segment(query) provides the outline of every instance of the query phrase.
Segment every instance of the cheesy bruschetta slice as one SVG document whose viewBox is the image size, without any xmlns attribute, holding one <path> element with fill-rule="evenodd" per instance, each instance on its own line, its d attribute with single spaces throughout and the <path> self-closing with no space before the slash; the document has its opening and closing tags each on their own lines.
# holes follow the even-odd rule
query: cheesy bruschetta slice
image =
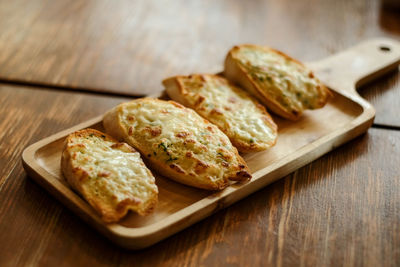
<svg viewBox="0 0 400 267">
<path fill-rule="evenodd" d="M 158 189 L 155 183 L 155 179 L 150 171 L 144 164 L 139 153 L 126 143 L 121 143 L 110 136 L 93 129 L 85 129 L 71 134 L 66 138 L 61 161 L 61 169 L 65 178 L 72 188 L 82 195 L 89 203 L 101 216 L 105 222 L 116 222 L 126 215 L 129 210 L 134 211 L 141 215 L 147 215 L 153 210 L 157 202 L 158 196 Z"/>
<path fill-rule="evenodd" d="M 104 127 L 109 134 L 128 143 L 139 150 L 150 166 L 159 173 L 174 180 L 187 185 L 210 190 L 217 190 L 222 189 L 229 185 L 229 181 L 242 181 L 251 178 L 250 172 L 246 164 L 230 141 L 228 137 L 215 126 L 201 117 L 191 109 L 185 107 L 173 101 L 167 101 L 150 98 L 144 98 L 121 104 L 106 113 L 103 120 Z"/>
<path fill-rule="evenodd" d="M 230 80 L 241 85 L 245 89 L 257 97 L 262 104 L 266 105 L 269 110 L 285 118 L 293 120 L 297 120 L 301 115 L 304 110 L 321 108 L 326 104 L 331 93 L 303 64 L 281 52 L 275 50 L 268 47 L 252 45 L 240 45 L 231 49 L 226 57 L 224 75 Z"/>
<path fill-rule="evenodd" d="M 277 136 L 277 127 L 270 116 L 262 105 L 247 92 L 233 85 L 226 79 L 217 75 L 197 75 L 171 77 L 163 81 L 166 91 L 170 98 L 182 104 L 187 107 L 194 109 L 200 115 L 219 127 L 230 139 L 233 145 L 241 152 L 252 152 L 265 150 L 275 144 Z"/>
</svg>

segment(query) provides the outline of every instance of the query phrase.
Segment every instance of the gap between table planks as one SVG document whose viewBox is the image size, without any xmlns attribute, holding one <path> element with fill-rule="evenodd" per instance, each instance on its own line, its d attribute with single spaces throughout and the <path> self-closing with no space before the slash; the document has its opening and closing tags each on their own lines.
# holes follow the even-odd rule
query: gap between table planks
<svg viewBox="0 0 400 267">
<path fill-rule="evenodd" d="M 169 180 L 158 177 L 157 181 L 160 187 L 160 204 L 152 216 L 141 218 L 132 214 L 118 224 L 108 225 L 104 224 L 88 205 L 66 185 L 60 173 L 59 162 L 62 142 L 66 135 L 73 131 L 87 127 L 101 128 L 101 116 L 54 135 L 30 146 L 23 153 L 24 166 L 29 174 L 40 184 L 61 200 L 67 206 L 116 243 L 129 248 L 140 248 L 148 246 L 184 228 L 220 209 L 227 206 L 304 165 L 367 130 L 373 120 L 375 112 L 372 106 L 358 95 L 355 90 L 356 83 L 365 82 L 396 68 L 400 59 L 400 46 L 396 41 L 385 39 L 379 39 L 366 42 L 329 58 L 309 65 L 315 70 L 323 82 L 336 91 L 334 99 L 323 109 L 307 112 L 302 119 L 295 123 L 277 119 L 280 137 L 276 146 L 268 151 L 243 155 L 254 175 L 252 181 L 242 184 L 235 184 L 220 192 L 212 193 L 183 186 Z M 388 54 L 380 49 L 383 45 L 392 48 Z M 342 71 L 345 66 L 348 72 Z"/>
</svg>

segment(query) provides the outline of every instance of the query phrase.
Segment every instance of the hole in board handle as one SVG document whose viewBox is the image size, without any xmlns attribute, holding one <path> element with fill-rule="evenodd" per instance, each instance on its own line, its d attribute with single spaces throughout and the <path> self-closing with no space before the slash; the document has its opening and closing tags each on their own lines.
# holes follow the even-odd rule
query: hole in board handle
<svg viewBox="0 0 400 267">
<path fill-rule="evenodd" d="M 391 51 L 391 48 L 385 45 L 381 45 L 380 47 L 379 45 L 379 49 L 383 52 L 386 53 Z"/>
</svg>

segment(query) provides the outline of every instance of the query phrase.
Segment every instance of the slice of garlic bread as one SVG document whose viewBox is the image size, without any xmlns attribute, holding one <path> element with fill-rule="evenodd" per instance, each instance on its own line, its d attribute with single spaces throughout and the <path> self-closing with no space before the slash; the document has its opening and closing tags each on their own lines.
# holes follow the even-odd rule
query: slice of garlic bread
<svg viewBox="0 0 400 267">
<path fill-rule="evenodd" d="M 167 177 L 187 185 L 210 190 L 217 190 L 225 188 L 231 181 L 242 181 L 251 178 L 250 172 L 245 162 L 239 155 L 236 148 L 232 146 L 229 138 L 214 125 L 201 117 L 194 111 L 175 102 L 149 98 L 144 98 L 121 104 L 105 114 L 103 121 L 104 127 L 109 134 L 128 143 L 140 151 L 152 168 Z"/>
<path fill-rule="evenodd" d="M 71 134 L 66 138 L 61 161 L 61 170 L 68 183 L 87 200 L 92 207 L 99 213 L 105 222 L 116 222 L 126 215 L 129 210 L 134 211 L 141 215 L 145 215 L 151 212 L 154 208 L 157 202 L 158 196 L 158 189 L 155 183 L 155 179 L 150 171 L 144 164 L 138 152 L 126 143 L 121 143 L 110 136 L 93 129 L 85 129 Z"/>
<path fill-rule="evenodd" d="M 270 116 L 262 105 L 248 93 L 228 82 L 228 80 L 220 76 L 214 75 L 200 75 L 196 75 L 171 77 L 163 81 L 167 94 L 174 100 L 190 108 L 194 109 L 197 113 L 219 127 L 230 139 L 233 145 L 241 152 L 252 152 L 265 150 L 275 144 L 277 136 L 277 127 Z"/>
<path fill-rule="evenodd" d="M 231 49 L 226 57 L 224 75 L 230 80 L 241 85 L 252 94 L 271 111 L 285 118 L 293 120 L 297 120 L 305 109 L 315 109 L 323 107 L 326 104 L 331 93 L 304 65 L 281 52 L 275 50 L 267 47 L 252 45 L 240 45 Z"/>
</svg>

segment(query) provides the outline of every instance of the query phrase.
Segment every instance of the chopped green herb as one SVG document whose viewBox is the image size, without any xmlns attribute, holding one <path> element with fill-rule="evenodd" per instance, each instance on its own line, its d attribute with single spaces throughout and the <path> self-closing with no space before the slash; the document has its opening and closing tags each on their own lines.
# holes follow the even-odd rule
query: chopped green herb
<svg viewBox="0 0 400 267">
<path fill-rule="evenodd" d="M 219 159 L 224 162 L 228 162 L 227 161 L 224 156 L 221 152 L 218 152 L 217 154 Z"/>
<path fill-rule="evenodd" d="M 155 156 L 158 154 L 154 151 L 153 154 Z"/>
<path fill-rule="evenodd" d="M 163 142 L 159 144 L 158 147 L 161 148 L 166 152 L 167 152 L 167 147 Z"/>
<path fill-rule="evenodd" d="M 169 162 L 174 161 L 179 159 L 176 157 L 173 158 L 171 157 L 166 161 Z"/>
<path fill-rule="evenodd" d="M 208 145 L 208 142 L 204 141 L 199 141 L 200 143 L 204 145 Z"/>
<path fill-rule="evenodd" d="M 249 141 L 250 143 L 254 143 L 254 139 L 250 139 Z"/>
</svg>

